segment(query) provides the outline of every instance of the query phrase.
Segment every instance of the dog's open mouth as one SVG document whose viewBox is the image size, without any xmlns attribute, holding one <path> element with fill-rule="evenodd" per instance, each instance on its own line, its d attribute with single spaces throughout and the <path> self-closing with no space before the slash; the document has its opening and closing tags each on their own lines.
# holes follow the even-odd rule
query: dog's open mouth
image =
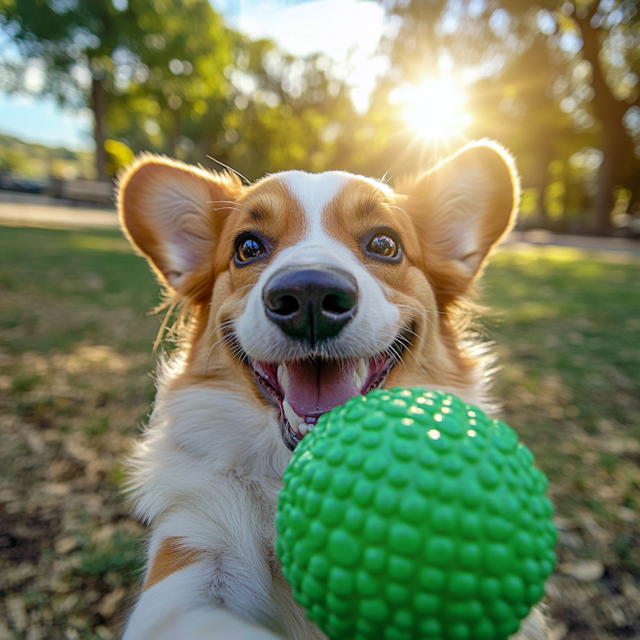
<svg viewBox="0 0 640 640">
<path fill-rule="evenodd" d="M 252 361 L 251 366 L 257 381 L 266 398 L 280 410 L 280 422 L 284 444 L 292 451 L 303 437 L 313 429 L 321 415 L 342 404 L 355 395 L 365 395 L 372 390 L 384 385 L 391 371 L 401 357 L 408 339 L 402 334 L 388 350 L 372 358 L 324 360 L 314 359 L 271 364 Z"/>
</svg>

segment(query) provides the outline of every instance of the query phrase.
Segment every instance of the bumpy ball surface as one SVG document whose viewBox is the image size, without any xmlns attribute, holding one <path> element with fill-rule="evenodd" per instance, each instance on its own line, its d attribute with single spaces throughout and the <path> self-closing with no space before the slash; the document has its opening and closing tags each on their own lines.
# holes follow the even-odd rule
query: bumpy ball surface
<svg viewBox="0 0 640 640">
<path fill-rule="evenodd" d="M 518 440 L 514 430 L 451 395 L 418 389 L 375 390 L 365 397 L 356 397 L 324 416 L 298 446 L 284 476 L 277 517 L 277 552 L 296 599 L 305 607 L 308 615 L 332 640 L 502 640 L 518 630 L 521 621 L 542 596 L 544 582 L 553 569 L 556 531 L 551 521 L 552 507 L 545 495 L 546 477 L 532 465 L 533 456 Z"/>
</svg>

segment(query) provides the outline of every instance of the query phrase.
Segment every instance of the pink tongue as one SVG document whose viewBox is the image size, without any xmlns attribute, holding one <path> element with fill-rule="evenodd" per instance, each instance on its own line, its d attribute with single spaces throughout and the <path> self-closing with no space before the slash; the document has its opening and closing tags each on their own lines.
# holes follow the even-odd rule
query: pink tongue
<svg viewBox="0 0 640 640">
<path fill-rule="evenodd" d="M 309 416 L 315 416 L 324 413 L 345 402 L 350 398 L 360 394 L 361 390 L 357 387 L 354 380 L 355 362 L 346 360 L 325 362 L 311 361 L 286 363 L 289 375 L 289 386 L 284 398 L 300 417 Z"/>
</svg>

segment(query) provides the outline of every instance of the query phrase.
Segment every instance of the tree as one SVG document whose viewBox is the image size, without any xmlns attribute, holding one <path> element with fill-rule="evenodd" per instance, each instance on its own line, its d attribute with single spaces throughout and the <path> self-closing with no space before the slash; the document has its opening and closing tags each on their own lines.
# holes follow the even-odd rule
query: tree
<svg viewBox="0 0 640 640">
<path fill-rule="evenodd" d="M 636 1 L 623 0 L 615 2 L 594 2 L 575 11 L 575 21 L 579 27 L 583 43 L 582 52 L 584 59 L 590 63 L 592 71 L 592 86 L 594 90 L 593 104 L 596 115 L 602 126 L 602 142 L 603 160 L 599 173 L 599 183 L 595 201 L 595 232 L 600 233 L 610 232 L 613 190 L 620 180 L 626 164 L 632 155 L 632 143 L 623 122 L 630 105 L 640 106 L 640 91 L 638 85 L 639 62 L 636 49 L 640 48 L 640 18 Z M 622 54 L 623 62 L 617 65 L 611 54 L 617 51 Z M 634 43 L 617 43 L 619 39 L 628 39 Z"/>
<path fill-rule="evenodd" d="M 129 125 L 137 126 L 141 118 L 143 127 L 151 118 L 165 138 L 165 149 L 170 155 L 175 156 L 185 128 L 190 122 L 199 123 L 209 111 L 217 112 L 218 126 L 231 86 L 224 74 L 225 68 L 232 63 L 237 52 L 234 33 L 228 29 L 206 0 L 199 0 L 188 3 L 177 0 L 164 0 L 153 15 L 144 15 L 144 29 L 153 36 L 147 39 L 147 50 L 142 53 L 146 71 L 138 78 L 132 78 L 122 96 L 121 102 L 125 107 L 122 120 L 134 120 Z M 155 41 L 161 33 L 163 41 Z"/>
<path fill-rule="evenodd" d="M 44 67 L 45 81 L 40 92 L 55 95 L 61 102 L 74 107 L 88 104 L 94 112 L 96 153 L 96 174 L 104 178 L 105 158 L 105 126 L 112 100 L 126 93 L 131 84 L 145 84 L 147 105 L 151 105 L 154 98 L 164 120 L 171 119 L 174 129 L 179 123 L 179 115 L 169 117 L 168 113 L 193 108 L 203 96 L 209 97 L 218 77 L 222 77 L 222 69 L 215 66 L 215 49 L 228 47 L 224 26 L 206 0 L 94 0 L 90 2 L 79 0 L 0 0 L 0 7 L 3 29 L 17 45 L 24 61 L 36 60 Z M 11 80 L 5 88 L 16 90 L 24 89 L 27 64 L 12 64 Z M 190 59 L 197 59 L 199 68 L 195 69 Z"/>
<path fill-rule="evenodd" d="M 499 0 L 492 2 L 473 0 L 414 0 L 390 5 L 389 12 L 401 20 L 401 26 L 392 48 L 392 62 L 406 80 L 417 80 L 426 67 L 435 68 L 444 57 L 454 61 L 457 66 L 473 69 L 477 76 L 498 78 L 509 72 L 525 80 L 539 74 L 541 65 L 550 67 L 547 83 L 536 92 L 528 91 L 529 113 L 539 125 L 543 124 L 536 102 L 547 93 L 554 96 L 577 131 L 585 130 L 594 114 L 604 158 L 598 174 L 598 187 L 594 203 L 593 231 L 606 234 L 611 228 L 610 217 L 614 187 L 624 179 L 625 162 L 633 162 L 632 143 L 622 122 L 631 105 L 640 105 L 638 78 L 640 71 L 640 18 L 636 2 L 629 0 L 574 1 L 544 0 L 534 3 L 522 0 Z M 576 70 L 582 71 L 581 81 L 575 82 Z M 555 91 L 560 84 L 564 84 L 564 91 Z M 530 55 L 532 47 L 537 47 L 536 55 Z M 544 39 L 544 48 L 539 47 L 540 39 Z"/>
</svg>

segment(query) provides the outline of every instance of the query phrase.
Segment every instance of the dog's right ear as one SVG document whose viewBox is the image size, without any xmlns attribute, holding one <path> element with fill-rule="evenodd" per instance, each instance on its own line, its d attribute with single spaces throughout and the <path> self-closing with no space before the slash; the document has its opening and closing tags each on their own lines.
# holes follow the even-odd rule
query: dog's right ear
<svg viewBox="0 0 640 640">
<path fill-rule="evenodd" d="M 123 231 L 134 246 L 146 257 L 161 280 L 182 295 L 193 298 L 198 297 L 199 290 L 212 278 L 212 264 L 215 244 L 225 219 L 242 189 L 240 181 L 232 174 L 220 174 L 158 156 L 143 155 L 119 178 L 118 205 Z"/>
</svg>

